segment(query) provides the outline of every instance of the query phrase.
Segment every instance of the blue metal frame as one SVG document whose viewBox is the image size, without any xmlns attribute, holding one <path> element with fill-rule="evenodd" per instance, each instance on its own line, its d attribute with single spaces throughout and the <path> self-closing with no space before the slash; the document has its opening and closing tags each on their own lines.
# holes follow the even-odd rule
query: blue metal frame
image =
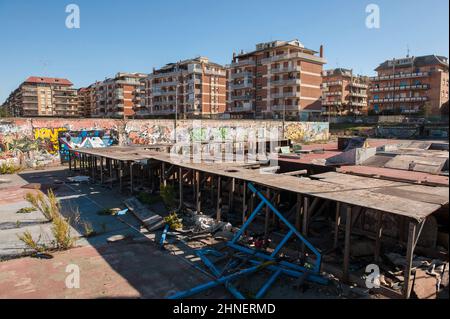
<svg viewBox="0 0 450 319">
<path fill-rule="evenodd" d="M 226 287 L 235 298 L 240 299 L 246 299 L 236 288 L 231 282 L 232 280 L 255 273 L 264 269 L 267 269 L 273 272 L 257 293 L 255 297 L 258 299 L 263 297 L 268 290 L 281 274 L 283 274 L 297 278 L 304 276 L 306 280 L 312 281 L 321 284 L 328 284 L 328 280 L 320 275 L 321 261 L 322 257 L 319 251 L 304 237 L 298 232 L 295 228 L 272 204 L 262 193 L 260 193 L 252 183 L 248 183 L 248 188 L 259 197 L 261 201 L 241 228 L 227 245 L 236 253 L 231 256 L 242 259 L 254 265 L 249 268 L 227 275 L 223 275 L 230 267 L 226 267 L 221 270 L 206 256 L 211 255 L 218 257 L 224 257 L 223 253 L 208 248 L 197 250 L 196 253 L 217 279 L 193 288 L 187 291 L 176 293 L 168 298 L 173 299 L 186 298 L 193 295 L 222 284 Z M 255 218 L 262 210 L 266 204 L 289 229 L 289 231 L 270 255 L 263 252 L 237 244 L 244 232 Z M 309 269 L 286 261 L 277 261 L 277 257 L 280 251 L 292 237 L 295 234 L 301 242 L 313 252 L 316 257 L 313 269 Z"/>
</svg>

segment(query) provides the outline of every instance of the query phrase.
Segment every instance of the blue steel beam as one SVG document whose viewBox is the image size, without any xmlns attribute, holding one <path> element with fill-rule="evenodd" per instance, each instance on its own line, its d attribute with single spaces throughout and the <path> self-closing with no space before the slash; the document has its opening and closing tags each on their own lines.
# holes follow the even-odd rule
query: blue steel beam
<svg viewBox="0 0 450 319">
<path fill-rule="evenodd" d="M 254 273 L 262 269 L 260 264 L 255 266 L 242 270 L 233 274 L 228 275 L 198 286 L 183 292 L 180 292 L 168 297 L 168 299 L 179 299 L 186 298 L 201 292 L 220 285 L 237 278 Z"/>
</svg>

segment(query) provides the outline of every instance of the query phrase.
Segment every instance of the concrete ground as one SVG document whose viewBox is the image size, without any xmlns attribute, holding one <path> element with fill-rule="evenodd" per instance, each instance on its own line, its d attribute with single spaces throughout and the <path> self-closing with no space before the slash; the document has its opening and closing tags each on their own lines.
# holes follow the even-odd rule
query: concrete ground
<svg viewBox="0 0 450 319">
<path fill-rule="evenodd" d="M 36 240 L 40 238 L 41 243 L 50 244 L 51 238 L 51 225 L 42 214 L 36 211 L 28 214 L 17 214 L 18 209 L 32 206 L 23 198 L 26 194 L 34 191 L 23 187 L 29 183 L 52 187 L 62 207 L 61 211 L 64 216 L 71 219 L 72 231 L 72 236 L 81 238 L 76 243 L 80 246 L 92 245 L 96 246 L 106 244 L 106 238 L 114 235 L 135 236 L 141 236 L 134 230 L 113 216 L 100 215 L 98 211 L 115 207 L 123 208 L 123 200 L 126 198 L 116 191 L 85 183 L 71 184 L 67 179 L 69 171 L 65 168 L 52 168 L 51 170 L 29 171 L 12 175 L 4 175 L 2 178 L 4 182 L 0 184 L 0 259 L 6 259 L 25 253 L 26 247 L 17 236 L 28 230 Z M 139 222 L 129 214 L 121 218 L 135 227 L 139 228 Z M 90 224 L 97 235 L 87 238 L 82 237 L 86 232 L 86 224 Z"/>
<path fill-rule="evenodd" d="M 177 257 L 161 251 L 149 242 L 128 242 L 126 243 L 114 243 L 98 248 L 87 246 L 73 249 L 63 252 L 55 253 L 53 259 L 22 258 L 0 263 L 0 298 L 16 299 L 31 298 L 45 299 L 50 298 L 84 298 L 164 298 L 175 292 L 189 289 L 211 279 Z M 67 288 L 65 282 L 70 273 L 66 272 L 67 265 L 78 265 L 80 273 L 80 288 Z M 224 290 L 220 287 L 205 295 L 209 298 L 220 298 L 225 294 Z"/>
<path fill-rule="evenodd" d="M 0 181 L 0 298 L 164 298 L 175 292 L 185 290 L 211 279 L 204 273 L 195 269 L 191 263 L 199 260 L 195 256 L 180 250 L 176 253 L 162 252 L 153 242 L 157 235 L 142 232 L 139 221 L 131 214 L 119 217 L 99 214 L 101 210 L 113 208 L 124 208 L 123 201 L 127 197 L 114 190 L 93 184 L 83 183 L 69 183 L 67 178 L 69 173 L 65 167 L 29 171 L 11 175 L 2 175 Z M 40 184 L 42 188 L 51 187 L 60 202 L 62 214 L 71 220 L 71 235 L 78 238 L 75 248 L 62 252 L 54 252 L 51 259 L 43 259 L 32 257 L 19 257 L 28 253 L 25 244 L 18 239 L 17 235 L 29 231 L 35 239 L 40 238 L 40 243 L 51 244 L 51 225 L 40 212 L 35 211 L 27 214 L 16 213 L 21 208 L 32 206 L 23 198 L 29 192 L 35 191 L 22 187 L 30 184 L 35 185 Z M 70 289 L 66 287 L 65 282 L 67 276 L 66 267 L 70 264 L 78 265 L 80 270 L 80 289 Z M 223 298 L 227 293 L 220 288 L 202 295 L 211 298 Z M 93 236 L 85 237 L 85 223 L 89 223 L 95 232 Z M 108 244 L 107 238 L 120 234 L 126 239 Z"/>
</svg>

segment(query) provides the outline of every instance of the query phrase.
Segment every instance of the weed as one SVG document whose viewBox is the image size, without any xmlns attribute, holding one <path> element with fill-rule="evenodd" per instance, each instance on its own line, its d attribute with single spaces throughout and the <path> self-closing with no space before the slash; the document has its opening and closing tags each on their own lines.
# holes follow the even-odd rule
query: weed
<svg viewBox="0 0 450 319">
<path fill-rule="evenodd" d="M 25 231 L 23 234 L 19 235 L 20 234 L 17 235 L 19 239 L 20 240 L 28 247 L 38 253 L 43 252 L 47 250 L 47 247 L 43 244 L 39 244 L 40 238 L 41 238 L 39 235 L 39 238 L 36 242 L 33 238 L 30 232 L 29 231 Z"/>
<path fill-rule="evenodd" d="M 34 208 L 42 213 L 48 220 L 52 222 L 51 230 L 54 238 L 53 242 L 56 249 L 61 250 L 66 250 L 74 246 L 75 238 L 71 237 L 70 224 L 60 213 L 60 204 L 52 190 L 49 190 L 46 197 L 41 191 L 35 194 L 31 193 L 26 194 L 25 198 Z M 77 218 L 76 213 L 74 218 Z"/>
<path fill-rule="evenodd" d="M 169 210 L 175 208 L 176 204 L 175 203 L 175 191 L 173 186 L 172 185 L 168 185 L 164 186 L 162 183 L 160 186 L 160 195 L 163 200 L 164 203 Z"/>
<path fill-rule="evenodd" d="M 55 239 L 54 243 L 56 249 L 62 250 L 66 250 L 73 247 L 75 242 L 75 238 L 71 237 L 70 225 L 65 219 L 62 215 L 53 217 L 55 218 L 52 221 L 52 226 L 51 230 L 53 235 Z"/>
<path fill-rule="evenodd" d="M 182 221 L 174 211 L 173 213 L 163 219 L 169 225 L 170 229 L 175 230 L 183 228 Z"/>
<path fill-rule="evenodd" d="M 16 228 L 20 228 L 21 224 L 21 223 L 18 219 L 16 222 Z"/>
<path fill-rule="evenodd" d="M 93 227 L 92 223 L 88 222 L 83 222 L 84 233 L 84 237 L 88 238 L 93 236 L 97 234 L 96 233 Z"/>
<path fill-rule="evenodd" d="M 151 194 L 144 192 L 140 192 L 137 196 L 137 198 L 140 202 L 144 204 L 151 205 L 155 204 L 161 201 L 162 198 L 160 196 Z"/>
<path fill-rule="evenodd" d="M 60 205 L 57 199 L 52 190 L 48 190 L 47 194 L 47 198 L 42 192 L 37 192 L 36 194 L 28 193 L 25 195 L 25 199 L 37 210 L 41 212 L 49 221 L 52 221 L 56 216 L 60 215 L 59 211 L 60 209 Z"/>
<path fill-rule="evenodd" d="M 22 167 L 9 162 L 5 162 L 0 165 L 0 175 L 3 174 L 14 174 L 22 170 L 23 169 Z"/>
</svg>

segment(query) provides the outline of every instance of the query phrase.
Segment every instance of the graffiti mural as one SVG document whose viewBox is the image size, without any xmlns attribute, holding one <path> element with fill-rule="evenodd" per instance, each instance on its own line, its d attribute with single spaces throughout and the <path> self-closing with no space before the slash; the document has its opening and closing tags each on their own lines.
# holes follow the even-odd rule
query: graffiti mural
<svg viewBox="0 0 450 319">
<path fill-rule="evenodd" d="M 294 142 L 305 142 L 324 141 L 329 139 L 329 122 L 287 122 L 285 129 L 285 138 L 292 140 Z"/>
<path fill-rule="evenodd" d="M 174 120 L 128 120 L 106 119 L 71 119 L 15 118 L 0 120 L 0 158 L 13 158 L 23 165 L 35 167 L 66 161 L 68 150 L 83 147 L 107 147 L 113 145 L 144 145 L 173 143 L 176 133 L 177 141 L 184 142 L 222 140 L 247 140 L 249 132 L 253 132 L 259 137 L 265 137 L 274 129 L 279 131 L 278 136 L 282 136 L 282 121 L 223 120 L 205 120 L 201 121 L 179 120 L 176 127 Z M 285 128 L 285 137 L 295 142 L 310 142 L 328 139 L 329 133 L 328 123 L 305 122 L 287 122 Z"/>
<path fill-rule="evenodd" d="M 34 139 L 42 141 L 47 150 L 50 154 L 57 154 L 59 150 L 59 142 L 58 138 L 60 133 L 68 130 L 65 128 L 36 128 L 34 131 Z"/>
<path fill-rule="evenodd" d="M 58 142 L 59 140 L 59 151 L 61 163 L 65 163 L 68 162 L 68 151 L 80 148 L 99 148 L 112 146 L 118 144 L 118 135 L 117 131 L 113 130 L 82 130 L 80 131 L 63 131 L 59 133 Z"/>
</svg>

